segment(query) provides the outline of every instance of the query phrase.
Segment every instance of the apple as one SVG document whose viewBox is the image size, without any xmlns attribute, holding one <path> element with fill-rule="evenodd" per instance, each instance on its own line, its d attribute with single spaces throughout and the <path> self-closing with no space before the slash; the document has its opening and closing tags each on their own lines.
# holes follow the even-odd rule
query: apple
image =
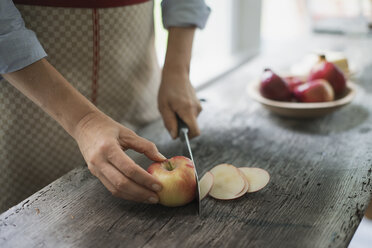
<svg viewBox="0 0 372 248">
<path fill-rule="evenodd" d="M 199 186 L 200 184 L 200 195 L 199 197 L 201 201 L 210 191 L 213 185 L 214 181 L 214 177 L 212 173 L 208 172 L 200 179 Z"/>
<path fill-rule="evenodd" d="M 186 205 L 188 203 L 194 200 L 196 196 L 196 179 L 195 175 L 193 162 L 189 158 L 182 156 L 177 156 L 166 160 L 166 161 L 154 163 L 150 165 L 147 171 L 161 182 L 163 187 L 161 191 L 157 192 L 159 199 L 159 203 L 165 206 L 173 207 Z"/>
<path fill-rule="evenodd" d="M 333 89 L 336 96 L 342 95 L 346 89 L 346 80 L 344 75 L 340 69 L 335 65 L 332 63 L 327 61 L 325 56 L 320 54 L 319 58 L 319 62 L 315 65 L 313 67 L 310 72 L 308 79 L 308 81 L 312 81 L 318 79 L 323 79 L 329 82 Z"/>
<path fill-rule="evenodd" d="M 263 73 L 261 78 L 260 87 L 260 92 L 262 96 L 267 98 L 270 99 L 280 101 L 290 101 L 291 99 L 291 92 L 287 83 L 270 69 L 266 68 Z"/>
<path fill-rule="evenodd" d="M 234 166 L 229 164 L 220 164 L 211 169 L 210 172 L 214 177 L 214 181 L 211 189 L 209 195 L 216 199 L 223 200 L 229 200 L 237 198 L 245 194 L 249 187 L 248 183 L 243 173 Z"/>
<path fill-rule="evenodd" d="M 239 172 L 244 179 L 245 183 L 245 184 L 242 190 L 236 195 L 235 194 L 235 198 L 241 197 L 242 196 L 247 193 L 250 187 L 250 185 L 246 177 L 245 177 L 243 172 L 238 169 Z"/>
<path fill-rule="evenodd" d="M 331 86 L 326 80 L 322 79 L 319 79 L 308 82 L 296 87 L 294 90 L 294 97 L 301 102 L 325 102 L 334 100 L 334 92 Z"/>
<path fill-rule="evenodd" d="M 202 180 L 204 179 L 206 187 L 201 185 L 201 189 L 205 188 L 204 192 L 205 191 L 209 190 L 210 184 L 213 184 L 208 194 L 213 198 L 221 200 L 230 200 L 238 198 L 242 196 L 247 193 L 257 192 L 265 187 L 268 183 L 270 179 L 269 173 L 265 170 L 260 168 L 246 167 L 242 167 L 238 168 L 233 165 L 229 164 L 219 164 L 213 168 L 203 176 Z"/>
<path fill-rule="evenodd" d="M 251 193 L 259 191 L 267 185 L 270 179 L 270 177 L 269 173 L 265 170 L 260 168 L 248 167 L 240 167 L 239 170 L 241 170 L 245 176 L 247 180 L 249 185 L 249 189 L 246 193 Z"/>
<path fill-rule="evenodd" d="M 289 77 L 284 77 L 284 79 L 288 86 L 291 92 L 293 92 L 296 87 L 305 83 L 305 81 L 298 77 L 294 76 L 287 76 Z"/>
</svg>

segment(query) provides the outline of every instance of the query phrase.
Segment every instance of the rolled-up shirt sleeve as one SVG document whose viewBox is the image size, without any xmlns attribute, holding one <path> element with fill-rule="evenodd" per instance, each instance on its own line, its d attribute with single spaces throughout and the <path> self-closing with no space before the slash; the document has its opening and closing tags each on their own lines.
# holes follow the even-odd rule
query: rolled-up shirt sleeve
<svg viewBox="0 0 372 248">
<path fill-rule="evenodd" d="M 166 29 L 173 26 L 178 27 L 182 27 L 195 26 L 201 29 L 203 29 L 205 26 L 211 10 L 205 3 L 204 0 L 163 0 L 161 4 L 162 8 L 163 24 Z"/>
<path fill-rule="evenodd" d="M 0 74 L 12 72 L 23 68 L 41 59 L 47 55 L 37 38 L 34 32 L 26 28 L 21 15 L 11 0 L 0 0 Z"/>
</svg>

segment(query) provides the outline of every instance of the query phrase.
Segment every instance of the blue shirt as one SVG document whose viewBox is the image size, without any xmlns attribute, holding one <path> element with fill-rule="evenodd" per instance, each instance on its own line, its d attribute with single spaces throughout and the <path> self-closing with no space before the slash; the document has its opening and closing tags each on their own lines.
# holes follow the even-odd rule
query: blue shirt
<svg viewBox="0 0 372 248">
<path fill-rule="evenodd" d="M 21 15 L 11 0 L 0 0 L 0 74 L 16 71 L 25 67 L 47 56 L 47 55 L 37 38 L 34 32 L 26 28 Z M 176 26 L 180 27 L 195 26 L 199 28 L 204 28 L 210 12 L 210 8 L 205 4 L 204 0 L 163 0 L 161 4 L 162 6 L 163 24 L 165 28 Z"/>
</svg>

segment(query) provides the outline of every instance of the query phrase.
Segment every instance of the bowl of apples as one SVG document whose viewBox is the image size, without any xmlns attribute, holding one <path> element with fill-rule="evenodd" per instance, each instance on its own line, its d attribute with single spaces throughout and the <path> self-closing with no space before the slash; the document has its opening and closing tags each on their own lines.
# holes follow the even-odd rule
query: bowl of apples
<svg viewBox="0 0 372 248">
<path fill-rule="evenodd" d="M 354 83 L 347 80 L 343 72 L 334 64 L 327 61 L 324 55 L 320 55 L 318 63 L 314 65 L 312 69 L 308 75 L 295 75 L 279 76 L 270 69 L 264 69 L 261 79 L 253 82 L 248 86 L 248 93 L 252 98 L 274 113 L 283 116 L 295 118 L 314 118 L 324 116 L 350 103 L 354 98 L 356 91 Z"/>
</svg>

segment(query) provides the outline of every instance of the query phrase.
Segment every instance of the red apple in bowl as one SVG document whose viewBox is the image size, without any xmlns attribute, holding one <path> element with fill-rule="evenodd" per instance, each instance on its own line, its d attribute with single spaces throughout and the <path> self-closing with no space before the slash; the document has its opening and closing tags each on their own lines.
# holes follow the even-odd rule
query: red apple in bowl
<svg viewBox="0 0 372 248">
<path fill-rule="evenodd" d="M 303 102 L 325 102 L 334 100 L 334 93 L 333 89 L 329 83 L 325 80 L 323 79 L 320 79 L 316 80 L 310 81 L 298 86 L 294 89 L 294 95 L 298 101 Z"/>
<path fill-rule="evenodd" d="M 196 196 L 196 179 L 195 175 L 193 162 L 188 158 L 181 156 L 177 156 L 169 159 L 165 161 L 151 164 L 147 170 L 151 174 L 155 177 L 161 182 L 163 187 L 162 191 L 158 192 L 159 199 L 159 203 L 165 206 L 173 207 L 186 205 L 188 203 L 194 200 Z"/>
<path fill-rule="evenodd" d="M 284 77 L 284 79 L 288 86 L 291 92 L 293 92 L 296 87 L 305 83 L 305 81 L 298 77 L 294 76 L 287 76 L 289 77 Z"/>
<path fill-rule="evenodd" d="M 319 62 L 315 65 L 314 66 L 311 71 L 308 78 L 308 81 L 312 81 L 318 79 L 323 79 L 329 82 L 333 89 L 336 96 L 342 95 L 345 92 L 346 88 L 346 80 L 344 75 L 340 69 L 335 65 L 332 63 L 327 61 L 324 55 L 320 55 L 319 60 Z"/>
<path fill-rule="evenodd" d="M 265 69 L 263 74 L 261 78 L 260 87 L 260 92 L 263 97 L 273 100 L 282 101 L 290 101 L 291 99 L 291 92 L 286 82 L 280 77 L 276 74 L 270 69 Z"/>
</svg>

